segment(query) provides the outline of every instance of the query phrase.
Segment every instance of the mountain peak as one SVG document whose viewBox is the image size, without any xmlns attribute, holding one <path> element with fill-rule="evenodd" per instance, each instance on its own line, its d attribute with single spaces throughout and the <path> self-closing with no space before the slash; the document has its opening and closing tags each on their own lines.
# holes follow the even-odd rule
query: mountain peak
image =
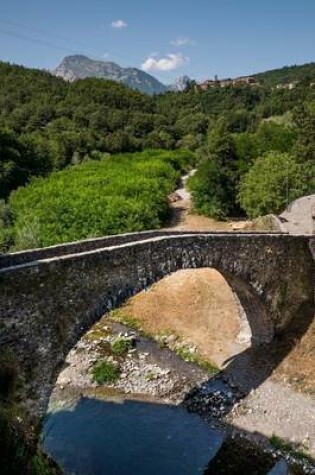
<svg viewBox="0 0 315 475">
<path fill-rule="evenodd" d="M 191 80 L 187 75 L 183 75 L 183 76 L 178 77 L 172 84 L 169 89 L 173 91 L 176 91 L 181 92 L 187 89 L 191 81 Z"/>
<path fill-rule="evenodd" d="M 122 83 L 132 88 L 148 94 L 157 94 L 165 92 L 168 88 L 157 80 L 157 79 L 145 72 L 136 68 L 123 68 L 115 63 L 101 60 L 94 60 L 84 55 L 77 55 L 66 56 L 53 72 L 53 74 L 66 80 L 72 82 L 78 79 L 82 79 L 90 77 L 97 77 Z"/>
</svg>

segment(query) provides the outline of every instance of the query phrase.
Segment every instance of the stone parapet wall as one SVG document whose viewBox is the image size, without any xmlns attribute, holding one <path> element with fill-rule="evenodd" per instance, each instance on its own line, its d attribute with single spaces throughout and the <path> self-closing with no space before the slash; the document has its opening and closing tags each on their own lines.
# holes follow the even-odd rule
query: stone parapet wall
<svg viewBox="0 0 315 475">
<path fill-rule="evenodd" d="M 152 231 L 147 231 L 123 234 L 90 239 L 74 242 L 56 245 L 44 248 L 34 249 L 11 253 L 0 253 L 0 269 L 11 267 L 34 261 L 72 254 L 77 254 L 93 250 L 111 247 L 131 242 L 136 242 L 161 236 L 180 236 L 193 234 L 195 235 L 204 234 L 204 232 L 187 231 L 187 232 L 178 231 L 180 232 L 168 231 L 154 230 Z M 256 233 L 255 231 L 245 231 L 241 234 L 251 234 Z M 211 234 L 231 234 L 229 233 L 217 231 Z M 271 234 L 269 230 L 265 233 Z M 277 230 L 274 234 L 278 234 Z"/>
</svg>

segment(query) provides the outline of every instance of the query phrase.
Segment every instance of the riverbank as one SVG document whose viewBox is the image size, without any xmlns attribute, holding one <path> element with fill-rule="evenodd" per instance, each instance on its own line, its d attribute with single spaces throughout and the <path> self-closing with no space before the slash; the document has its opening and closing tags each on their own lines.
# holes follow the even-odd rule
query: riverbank
<svg viewBox="0 0 315 475">
<path fill-rule="evenodd" d="M 313 371 L 315 363 L 312 353 L 315 325 L 313 320 L 304 335 L 297 342 L 298 328 L 300 324 L 298 319 L 288 329 L 285 335 L 278 337 L 268 346 L 251 348 L 246 340 L 240 338 L 244 333 L 244 323 L 238 313 L 238 307 L 233 294 L 222 276 L 213 270 L 206 269 L 180 271 L 170 276 L 129 300 L 120 312 L 132 321 L 136 320 L 146 331 L 161 333 L 167 331 L 176 333 L 196 346 L 205 359 L 210 360 L 220 368 L 228 378 L 236 384 L 244 396 L 235 409 L 229 415 L 229 422 L 251 432 L 257 431 L 270 438 L 275 435 L 295 445 L 315 458 L 315 422 L 314 375 Z"/>
<path fill-rule="evenodd" d="M 100 400 L 120 405 L 133 402 L 138 404 L 161 405 L 186 408 L 190 412 L 198 413 L 207 423 L 210 429 L 218 432 L 222 440 L 243 439 L 258 450 L 255 460 L 261 456 L 270 456 L 273 462 L 284 454 L 279 448 L 275 449 L 266 437 L 249 431 L 236 429 L 236 425 L 230 423 L 234 415 L 242 413 L 242 403 L 246 394 L 222 372 L 215 375 L 215 369 L 211 366 L 205 367 L 196 347 L 188 341 L 180 339 L 176 334 L 168 333 L 155 335 L 156 341 L 143 335 L 147 333 L 134 321 L 128 320 L 134 328 L 126 327 L 105 316 L 83 338 L 69 354 L 59 377 L 50 401 L 49 410 L 50 414 L 57 414 L 61 411 L 74 410 L 83 398 Z M 99 383 L 93 378 L 95 366 L 104 361 L 110 362 L 119 368 L 119 375 L 115 381 Z M 113 352 L 115 342 L 124 340 L 132 342 L 132 346 L 127 348 L 121 353 Z M 302 471 L 296 473 L 315 474 L 315 466 L 304 461 L 299 466 Z M 114 318 L 118 319 L 122 316 L 114 312 Z M 291 455 L 286 453 L 287 459 L 293 462 Z"/>
</svg>

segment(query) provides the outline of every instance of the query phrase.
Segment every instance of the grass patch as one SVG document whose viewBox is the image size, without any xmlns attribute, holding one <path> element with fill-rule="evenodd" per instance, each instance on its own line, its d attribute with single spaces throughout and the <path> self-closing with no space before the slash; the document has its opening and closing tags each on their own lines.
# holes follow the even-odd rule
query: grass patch
<svg viewBox="0 0 315 475">
<path fill-rule="evenodd" d="M 218 367 L 208 361 L 204 359 L 196 352 L 192 352 L 190 347 L 186 345 L 185 345 L 175 348 L 175 350 L 176 354 L 182 359 L 187 362 L 194 363 L 201 367 L 202 369 L 206 370 L 209 374 L 213 375 L 218 373 L 219 371 Z"/>
<path fill-rule="evenodd" d="M 211 375 L 217 374 L 220 370 L 217 366 L 201 357 L 197 352 L 191 352 L 191 347 L 188 345 L 180 344 L 180 338 L 173 330 L 169 329 L 164 330 L 163 332 L 156 335 L 144 331 L 137 319 L 126 314 L 120 309 L 116 309 L 110 312 L 109 317 L 114 321 L 125 325 L 137 331 L 140 335 L 153 340 L 157 342 L 159 348 L 164 348 L 166 347 L 173 351 L 182 359 L 187 362 L 195 363 L 200 367 L 205 370 Z"/>
<path fill-rule="evenodd" d="M 135 318 L 129 315 L 124 313 L 123 310 L 119 309 L 114 309 L 116 310 L 112 310 L 109 314 L 109 317 L 112 321 L 125 325 L 134 330 L 138 332 L 138 334 L 146 338 L 150 339 L 154 339 L 154 336 L 150 333 L 145 331 L 141 326 L 138 320 Z"/>
<path fill-rule="evenodd" d="M 118 323 L 124 324 L 132 329 L 137 331 L 141 331 L 142 330 L 140 325 L 138 321 L 134 318 L 130 316 L 125 314 L 119 309 L 114 309 L 116 310 L 112 310 L 109 314 L 109 318 Z"/>
<path fill-rule="evenodd" d="M 111 330 L 105 325 L 97 325 L 97 323 L 94 327 L 85 334 L 83 338 L 87 341 L 91 341 L 102 340 L 100 339 L 105 338 L 110 335 L 111 335 Z"/>
<path fill-rule="evenodd" d="M 92 372 L 92 377 L 93 381 L 99 384 L 110 383 L 114 383 L 119 378 L 120 372 L 118 365 L 110 361 L 100 361 L 94 365 Z"/>
<path fill-rule="evenodd" d="M 133 342 L 132 340 L 128 338 L 118 337 L 111 344 L 111 349 L 113 353 L 114 354 L 119 356 L 124 354 L 128 352 L 133 346 Z"/>
<path fill-rule="evenodd" d="M 310 463 L 314 464 L 315 460 L 311 456 L 307 454 L 303 448 L 304 447 L 298 446 L 298 447 L 294 444 L 279 437 L 275 435 L 272 435 L 269 440 L 274 449 L 287 453 L 293 457 L 298 460 L 302 460 L 305 459 L 309 461 Z"/>
<path fill-rule="evenodd" d="M 157 375 L 153 372 L 152 371 L 148 371 L 145 376 L 145 379 L 150 382 L 151 381 L 155 380 L 157 379 Z"/>
</svg>

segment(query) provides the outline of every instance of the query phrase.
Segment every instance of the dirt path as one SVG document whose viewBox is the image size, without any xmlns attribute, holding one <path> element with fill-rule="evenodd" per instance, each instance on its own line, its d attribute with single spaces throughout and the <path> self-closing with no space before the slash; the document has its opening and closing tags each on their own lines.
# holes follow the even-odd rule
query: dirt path
<svg viewBox="0 0 315 475">
<path fill-rule="evenodd" d="M 171 216 L 170 220 L 165 229 L 169 230 L 196 231 L 235 231 L 244 229 L 250 225 L 250 221 L 229 220 L 231 221 L 218 221 L 214 219 L 199 215 L 194 213 L 192 207 L 191 193 L 186 187 L 187 179 L 197 170 L 192 170 L 189 174 L 182 177 L 182 182 L 180 187 L 170 196 Z"/>
</svg>

